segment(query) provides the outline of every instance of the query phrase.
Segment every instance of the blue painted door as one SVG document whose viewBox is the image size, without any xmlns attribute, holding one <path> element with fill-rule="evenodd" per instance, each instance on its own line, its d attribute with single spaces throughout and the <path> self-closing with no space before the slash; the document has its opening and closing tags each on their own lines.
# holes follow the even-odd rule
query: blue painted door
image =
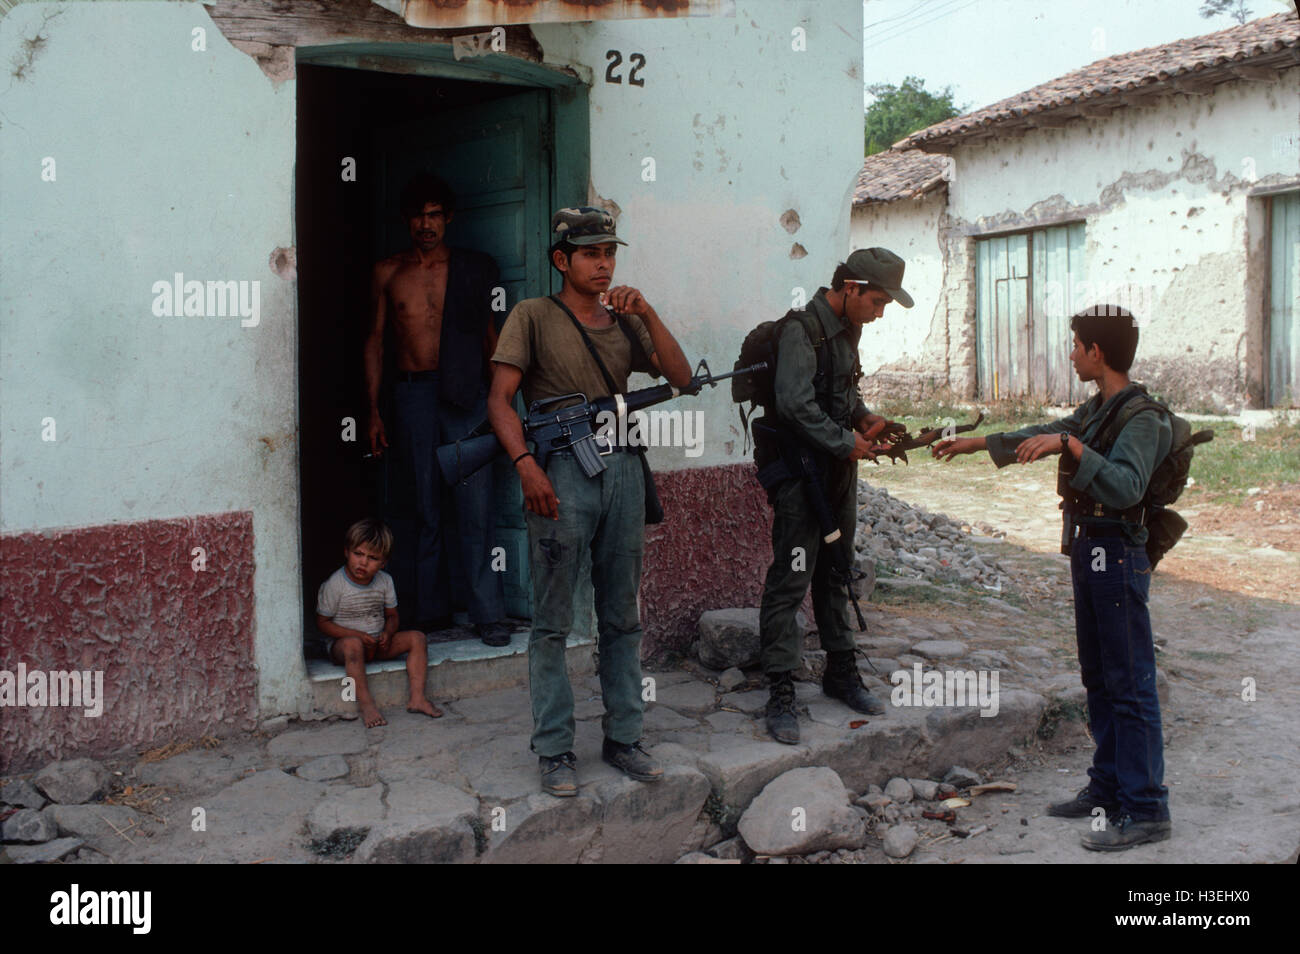
<svg viewBox="0 0 1300 954">
<path fill-rule="evenodd" d="M 375 233 L 382 245 L 377 254 L 388 255 L 410 246 L 406 224 L 394 213 L 403 184 L 415 173 L 424 169 L 445 178 L 457 196 L 457 209 L 448 230 L 448 243 L 492 254 L 499 267 L 506 294 L 505 309 L 497 314 L 498 329 L 515 302 L 549 292 L 545 250 L 549 241 L 550 193 L 549 103 L 547 91 L 533 90 L 439 113 L 436 120 L 421 120 L 394 128 L 381 148 L 379 167 L 381 201 L 376 205 Z M 531 617 L 527 538 L 518 481 L 509 461 L 498 459 L 495 468 L 496 507 L 498 518 L 496 545 L 504 548 L 506 604 L 510 616 Z"/>
<path fill-rule="evenodd" d="M 1272 407 L 1289 407 L 1300 403 L 1300 383 L 1297 379 L 1297 371 L 1300 367 L 1300 191 L 1272 197 L 1271 204 L 1268 385 L 1267 404 Z"/>
</svg>

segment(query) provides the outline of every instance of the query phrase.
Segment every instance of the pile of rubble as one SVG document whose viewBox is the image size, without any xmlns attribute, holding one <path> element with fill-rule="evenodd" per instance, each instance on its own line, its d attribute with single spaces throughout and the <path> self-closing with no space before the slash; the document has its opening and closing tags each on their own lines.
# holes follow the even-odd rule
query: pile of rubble
<svg viewBox="0 0 1300 954">
<path fill-rule="evenodd" d="M 918 847 L 951 837 L 970 838 L 987 830 L 986 826 L 966 827 L 960 820 L 960 810 L 983 791 L 1014 791 L 1014 783 L 998 782 L 986 785 L 975 772 L 953 765 L 941 780 L 893 778 L 882 788 L 873 784 L 860 796 L 847 789 L 837 772 L 825 767 L 798 768 L 787 772 L 770 782 L 740 816 L 735 835 L 703 851 L 692 852 L 679 859 L 677 863 L 867 863 L 879 858 L 877 850 L 894 859 L 908 858 Z"/>
<path fill-rule="evenodd" d="M 959 523 L 940 513 L 932 513 L 894 498 L 884 488 L 874 488 L 864 480 L 858 479 L 858 522 L 855 543 L 856 557 L 859 568 L 871 573 L 878 564 L 897 576 L 941 584 L 952 583 L 998 591 L 1010 584 L 1011 578 L 1002 563 L 986 554 L 982 556 L 972 543 L 972 533 L 986 529 L 988 536 L 1006 536 L 987 527 Z"/>
<path fill-rule="evenodd" d="M 29 779 L 13 779 L 0 787 L 0 834 L 4 843 L 0 850 L 0 862 L 26 863 L 55 862 L 61 860 L 102 863 L 109 859 L 105 856 L 115 838 L 130 840 L 129 833 L 139 827 L 139 814 L 127 806 L 106 804 L 102 800 L 109 791 L 112 777 L 108 769 L 96 761 L 84 758 L 51 763 Z"/>
</svg>

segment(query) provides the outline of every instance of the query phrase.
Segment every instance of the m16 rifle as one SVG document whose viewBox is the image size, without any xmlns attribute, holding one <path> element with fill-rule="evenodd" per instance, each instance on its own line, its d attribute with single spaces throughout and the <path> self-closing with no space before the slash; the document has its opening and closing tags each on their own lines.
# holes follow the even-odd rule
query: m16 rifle
<svg viewBox="0 0 1300 954">
<path fill-rule="evenodd" d="M 721 381 L 766 370 L 766 363 L 760 363 L 719 375 L 712 375 L 705 360 L 701 360 L 688 384 L 681 388 L 666 384 L 590 400 L 582 393 L 572 393 L 531 402 L 524 426 L 525 440 L 531 444 L 539 465 L 545 470 L 550 454 L 559 451 L 570 451 L 589 478 L 607 469 L 603 457 L 614 451 L 612 437 L 600 427 L 602 421 L 621 425 L 631 413 L 685 394 L 696 395 L 705 386 L 716 386 Z M 500 441 L 484 421 L 466 438 L 439 448 L 437 453 L 440 471 L 448 484 L 454 485 L 466 479 L 503 452 Z"/>
</svg>

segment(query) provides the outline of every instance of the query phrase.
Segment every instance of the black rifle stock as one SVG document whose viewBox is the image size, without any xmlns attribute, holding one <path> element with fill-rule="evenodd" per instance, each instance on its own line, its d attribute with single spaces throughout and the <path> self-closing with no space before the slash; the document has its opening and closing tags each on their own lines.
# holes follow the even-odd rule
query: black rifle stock
<svg viewBox="0 0 1300 954">
<path fill-rule="evenodd" d="M 686 394 L 695 395 L 706 386 L 715 386 L 723 380 L 764 370 L 767 364 L 761 363 L 718 375 L 711 374 L 706 361 L 701 360 L 690 382 L 681 388 L 666 384 L 590 400 L 582 393 L 573 393 L 536 401 L 531 404 L 524 425 L 525 439 L 544 471 L 551 453 L 562 450 L 571 451 L 589 478 L 607 468 L 602 458 L 613 451 L 609 437 L 599 432 L 598 419 L 607 414 L 620 421 L 632 413 Z M 466 479 L 502 453 L 503 449 L 494 432 L 483 433 L 486 424 L 481 424 L 466 438 L 439 448 L 437 454 L 440 471 L 448 484 L 454 485 Z M 576 403 L 566 407 L 557 406 L 576 399 Z"/>
</svg>

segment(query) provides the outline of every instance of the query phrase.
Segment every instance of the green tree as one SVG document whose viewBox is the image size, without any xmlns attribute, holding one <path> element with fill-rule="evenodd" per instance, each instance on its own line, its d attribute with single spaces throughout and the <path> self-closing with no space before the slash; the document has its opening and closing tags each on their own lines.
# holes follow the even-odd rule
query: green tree
<svg viewBox="0 0 1300 954">
<path fill-rule="evenodd" d="M 1236 20 L 1238 24 L 1245 24 L 1254 12 L 1246 7 L 1245 0 L 1205 0 L 1198 12 L 1201 17 L 1208 19 L 1220 15 L 1227 15 Z"/>
<path fill-rule="evenodd" d="M 865 112 L 865 155 L 869 156 L 887 149 L 894 143 L 911 133 L 946 119 L 959 115 L 963 110 L 954 105 L 952 86 L 933 93 L 924 89 L 924 80 L 908 75 L 900 85 L 872 84 L 866 89 L 875 99 Z"/>
</svg>

